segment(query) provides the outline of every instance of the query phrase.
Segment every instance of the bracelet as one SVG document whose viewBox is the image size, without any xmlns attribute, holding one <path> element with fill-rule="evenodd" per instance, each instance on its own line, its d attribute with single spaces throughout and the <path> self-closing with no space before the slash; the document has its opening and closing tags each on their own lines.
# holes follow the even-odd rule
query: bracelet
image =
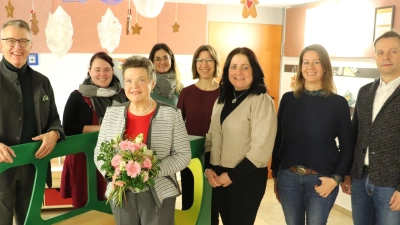
<svg viewBox="0 0 400 225">
<path fill-rule="evenodd" d="M 205 179 L 206 177 L 207 179 L 206 172 L 208 169 L 207 167 L 204 172 Z"/>
</svg>

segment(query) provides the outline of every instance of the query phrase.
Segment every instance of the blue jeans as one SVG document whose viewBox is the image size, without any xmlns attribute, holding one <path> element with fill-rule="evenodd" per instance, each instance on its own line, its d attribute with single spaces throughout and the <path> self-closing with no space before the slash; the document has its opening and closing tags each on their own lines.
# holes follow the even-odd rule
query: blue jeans
<svg viewBox="0 0 400 225">
<path fill-rule="evenodd" d="M 391 198 L 395 190 L 394 188 L 377 186 L 369 182 L 368 174 L 364 174 L 361 179 L 352 179 L 352 190 L 351 194 L 352 206 L 352 213 L 354 225 L 400 225 L 400 211 L 391 211 L 389 203 Z"/>
<path fill-rule="evenodd" d="M 321 185 L 320 175 L 300 175 L 289 170 L 280 170 L 277 179 L 278 191 L 287 225 L 304 225 L 306 220 L 306 225 L 326 225 L 328 217 L 338 194 L 338 186 L 333 190 L 327 198 L 321 197 L 315 190 L 314 185 Z"/>
</svg>

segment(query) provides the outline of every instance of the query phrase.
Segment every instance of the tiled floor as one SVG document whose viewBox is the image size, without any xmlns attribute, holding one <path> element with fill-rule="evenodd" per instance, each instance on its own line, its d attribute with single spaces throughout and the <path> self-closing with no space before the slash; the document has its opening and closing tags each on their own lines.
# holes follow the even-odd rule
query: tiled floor
<svg viewBox="0 0 400 225">
<path fill-rule="evenodd" d="M 273 181 L 271 178 L 267 183 L 267 189 L 258 212 L 256 220 L 254 225 L 285 225 L 283 213 L 280 205 L 276 199 L 273 190 Z M 341 210 L 334 207 L 330 214 L 327 225 L 351 225 L 353 224 L 351 216 L 348 215 L 348 213 L 342 213 Z M 68 211 L 68 209 L 58 210 L 53 209 L 51 210 L 44 210 L 42 213 L 42 217 L 45 219 L 64 213 Z M 180 208 L 180 199 L 177 199 L 177 208 Z M 220 224 L 222 225 L 222 221 Z"/>
</svg>

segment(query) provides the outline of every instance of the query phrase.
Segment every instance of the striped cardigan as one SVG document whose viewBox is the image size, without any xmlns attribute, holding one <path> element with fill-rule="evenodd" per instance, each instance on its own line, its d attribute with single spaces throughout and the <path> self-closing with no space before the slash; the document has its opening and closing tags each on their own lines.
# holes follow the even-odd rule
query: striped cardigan
<svg viewBox="0 0 400 225">
<path fill-rule="evenodd" d="M 176 173 L 187 167 L 191 158 L 191 150 L 187 132 L 179 109 L 161 102 L 156 101 L 157 105 L 156 110 L 151 120 L 147 141 L 148 148 L 156 151 L 158 158 L 162 160 L 160 164 L 160 171 L 155 181 L 155 185 L 150 188 L 156 203 L 160 208 L 164 199 L 170 197 L 175 197 L 181 194 L 176 177 Z M 106 171 L 100 169 L 104 162 L 96 160 L 100 152 L 101 142 L 109 141 L 119 135 L 123 136 L 125 130 L 127 117 L 127 111 L 130 101 L 120 105 L 108 107 L 102 123 L 97 143 L 94 154 L 94 158 L 97 169 L 105 176 Z M 108 197 L 112 189 L 111 182 L 107 185 L 106 196 Z"/>
</svg>

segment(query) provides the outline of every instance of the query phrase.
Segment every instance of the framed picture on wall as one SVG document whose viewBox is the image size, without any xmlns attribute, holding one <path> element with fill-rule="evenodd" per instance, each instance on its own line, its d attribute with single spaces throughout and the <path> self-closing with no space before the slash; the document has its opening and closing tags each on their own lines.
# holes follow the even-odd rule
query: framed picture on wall
<svg viewBox="0 0 400 225">
<path fill-rule="evenodd" d="M 375 14 L 374 31 L 373 40 L 374 40 L 384 33 L 388 31 L 392 30 L 394 17 L 394 10 L 395 6 L 389 6 L 385 7 L 375 8 Z"/>
<path fill-rule="evenodd" d="M 37 65 L 39 64 L 38 59 L 38 53 L 30 53 L 28 57 L 28 65 Z"/>
</svg>

